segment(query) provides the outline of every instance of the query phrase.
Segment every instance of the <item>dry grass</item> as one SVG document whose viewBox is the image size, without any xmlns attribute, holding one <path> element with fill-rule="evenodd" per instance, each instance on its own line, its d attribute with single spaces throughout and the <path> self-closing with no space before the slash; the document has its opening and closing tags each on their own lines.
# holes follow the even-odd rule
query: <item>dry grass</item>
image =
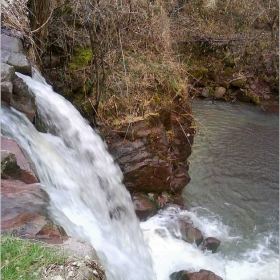
<svg viewBox="0 0 280 280">
<path fill-rule="evenodd" d="M 27 50 L 29 58 L 35 63 L 39 57 L 40 59 L 40 53 L 42 53 L 38 45 L 35 41 L 36 37 L 35 36 L 30 28 L 30 22 L 29 17 L 32 12 L 27 7 L 28 0 L 3 0 L 1 3 L 1 10 L 2 14 L 1 21 L 1 26 L 10 30 L 11 34 L 22 39 L 24 46 L 25 50 Z M 40 61 L 37 62 L 40 63 Z"/>
<path fill-rule="evenodd" d="M 126 115 L 141 117 L 156 111 L 172 100 L 177 94 L 187 96 L 188 92 L 187 70 L 185 64 L 177 61 L 172 50 L 171 32 L 169 18 L 161 2 L 150 4 L 146 1 L 122 1 L 122 5 L 116 5 L 116 1 L 100 1 L 97 8 L 93 1 L 85 0 L 71 3 L 54 12 L 54 17 L 49 26 L 49 34 L 52 41 L 48 41 L 50 51 L 64 60 L 65 64 L 60 66 L 64 70 L 54 69 L 46 73 L 54 83 L 60 84 L 62 89 L 67 89 L 72 92 L 72 101 L 89 115 L 96 111 L 96 104 L 99 104 L 97 120 L 100 124 L 113 124 L 112 119 L 122 118 Z M 75 54 L 74 50 L 78 48 L 86 53 L 91 44 L 92 58 L 90 62 L 85 64 L 81 63 L 79 67 L 72 67 Z M 86 29 L 89 24 L 95 31 L 92 36 L 97 46 L 91 43 L 90 32 Z M 77 89 L 75 84 L 78 79 L 83 83 Z M 64 92 L 65 96 L 70 96 L 69 92 Z M 96 93 L 102 90 L 101 96 Z"/>
<path fill-rule="evenodd" d="M 94 0 L 68 1 L 51 1 L 51 18 L 42 22 L 47 29 L 47 35 L 44 40 L 44 49 L 33 48 L 42 59 L 42 69 L 46 77 L 53 83 L 56 90 L 64 95 L 89 117 L 97 113 L 97 122 L 108 125 L 116 118 L 120 119 L 127 115 L 135 117 L 142 117 L 170 105 L 177 94 L 187 97 L 200 81 L 193 73 L 199 68 L 206 68 L 224 79 L 222 72 L 230 72 L 229 79 L 233 79 L 237 75 L 263 77 L 278 77 L 278 52 L 279 6 L 278 1 L 239 0 L 165 1 L 161 0 L 153 1 L 139 0 L 141 1 L 124 0 L 120 2 L 112 0 L 92 1 Z M 31 38 L 31 42 L 36 41 L 37 33 L 29 32 L 28 25 L 26 2 L 17 0 L 12 8 L 8 5 L 9 1 L 5 0 L 2 7 L 3 15 L 2 19 L 8 27 L 23 31 Z M 86 62 L 76 63 L 78 58 L 74 51 L 78 49 L 92 54 Z M 19 18 L 19 13 L 24 15 L 24 21 Z M 211 83 L 214 77 L 207 77 Z"/>
<path fill-rule="evenodd" d="M 243 0 L 237 1 L 231 0 L 223 1 L 219 0 L 213 1 L 192 1 L 184 1 L 177 13 L 172 13 L 174 7 L 168 7 L 172 18 L 172 28 L 173 41 L 179 45 L 187 45 L 186 51 L 201 48 L 202 52 L 199 54 L 203 56 L 203 51 L 211 50 L 214 54 L 226 50 L 228 55 L 227 59 L 233 60 L 235 68 L 240 68 L 236 71 L 247 71 L 254 75 L 256 70 L 261 68 L 263 73 L 267 71 L 276 74 L 278 67 L 273 67 L 273 61 L 278 60 L 279 24 L 279 3 L 275 0 L 268 1 L 248 0 Z M 211 8 L 205 8 L 212 3 Z M 216 55 L 215 59 L 222 59 Z"/>
<path fill-rule="evenodd" d="M 1 9 L 2 15 L 1 20 L 2 26 L 3 26 L 20 31 L 22 31 L 26 33 L 29 33 L 29 24 L 28 13 L 27 4 L 28 0 L 15 0 L 11 1 L 7 0 L 3 0 L 1 3 Z"/>
<path fill-rule="evenodd" d="M 135 120 L 139 118 L 158 112 L 162 109 L 169 109 L 172 105 L 174 99 L 178 96 L 188 98 L 188 89 L 187 68 L 185 64 L 173 60 L 170 53 L 163 54 L 162 56 L 156 55 L 150 52 L 145 52 L 140 55 L 133 53 L 128 54 L 126 59 L 127 73 L 125 79 L 120 75 L 113 74 L 108 77 L 108 88 L 100 104 L 98 115 L 101 122 L 103 123 L 119 124 L 126 119 L 127 115 Z"/>
</svg>

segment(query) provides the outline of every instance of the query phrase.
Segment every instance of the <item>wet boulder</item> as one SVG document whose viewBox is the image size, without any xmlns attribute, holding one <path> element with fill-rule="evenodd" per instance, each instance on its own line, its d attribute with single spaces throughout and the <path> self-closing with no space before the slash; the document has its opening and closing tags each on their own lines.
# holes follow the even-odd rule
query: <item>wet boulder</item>
<svg viewBox="0 0 280 280">
<path fill-rule="evenodd" d="M 13 90 L 12 95 L 11 106 L 15 108 L 17 110 L 25 114 L 30 121 L 32 122 L 34 118 L 36 111 L 35 98 L 31 92 L 29 91 L 28 87 L 24 81 L 20 78 L 16 77 L 13 81 Z"/>
<path fill-rule="evenodd" d="M 213 237 L 209 237 L 205 239 L 202 246 L 202 250 L 208 250 L 213 252 L 211 253 L 215 253 L 221 242 L 219 239 Z"/>
<path fill-rule="evenodd" d="M 13 86 L 12 81 L 14 77 L 15 72 L 14 67 L 11 66 L 5 63 L 1 63 L 1 100 L 5 102 L 6 102 L 9 106 L 11 102 Z"/>
<path fill-rule="evenodd" d="M 186 221 L 182 220 L 180 222 L 180 229 L 182 237 L 183 240 L 190 244 L 195 243 L 198 247 L 202 242 L 204 238 L 200 230 L 194 227 L 193 226 L 191 223 L 187 223 Z"/>
<path fill-rule="evenodd" d="M 135 206 L 135 211 L 138 218 L 142 221 L 146 220 L 147 218 L 152 216 L 156 214 L 157 212 L 157 208 L 155 204 L 145 195 L 140 193 L 136 193 L 132 194 L 132 200 Z"/>
<path fill-rule="evenodd" d="M 251 102 L 255 104 L 259 104 L 260 103 L 260 99 L 258 95 L 246 89 L 240 89 L 235 92 L 235 94 L 237 99 L 244 102 Z"/>
<path fill-rule="evenodd" d="M 124 184 L 130 192 L 157 193 L 167 192 L 173 194 L 180 194 L 182 190 L 190 180 L 188 173 L 188 164 L 187 159 L 191 153 L 191 147 L 193 140 L 194 131 L 190 128 L 191 124 L 191 120 L 186 117 L 180 120 L 166 115 L 162 112 L 161 114 L 153 114 L 133 121 L 128 124 L 120 125 L 116 132 L 108 143 L 109 150 L 122 170 L 124 177 Z"/>
<path fill-rule="evenodd" d="M 182 271 L 172 273 L 170 276 L 170 280 L 223 280 L 223 279 L 214 273 L 208 270 L 201 269 L 199 272 L 195 272 L 191 273 L 185 270 L 180 270 Z"/>
<path fill-rule="evenodd" d="M 179 206 L 181 208 L 179 209 L 186 210 L 184 203 L 184 201 L 182 195 L 178 194 L 174 194 L 172 198 L 173 198 L 173 204 L 175 204 Z"/>
<path fill-rule="evenodd" d="M 15 233 L 18 235 L 27 234 L 34 235 L 40 230 L 44 223 L 44 218 L 39 218 L 46 215 L 46 208 L 49 202 L 49 197 L 38 185 L 26 184 L 22 182 L 18 181 L 11 180 L 7 180 L 1 179 L 1 232 L 10 232 Z"/>
<path fill-rule="evenodd" d="M 36 170 L 35 166 L 24 150 L 21 149 L 15 141 L 1 136 L 1 164 L 2 162 L 1 171 L 1 176 L 2 178 L 19 180 L 28 184 L 37 183 L 38 181 Z"/>
<path fill-rule="evenodd" d="M 19 180 L 21 179 L 21 170 L 17 163 L 17 160 L 15 154 L 10 151 L 5 151 L 1 150 L 1 178 L 4 179 L 8 179 L 12 177 Z"/>
</svg>

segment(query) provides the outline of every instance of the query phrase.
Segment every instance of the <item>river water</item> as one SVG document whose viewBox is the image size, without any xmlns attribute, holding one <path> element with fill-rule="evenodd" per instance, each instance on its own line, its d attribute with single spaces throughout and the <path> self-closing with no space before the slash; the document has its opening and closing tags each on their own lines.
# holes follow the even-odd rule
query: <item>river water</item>
<svg viewBox="0 0 280 280">
<path fill-rule="evenodd" d="M 218 251 L 226 258 L 243 262 L 242 270 L 249 270 L 252 276 L 243 279 L 279 279 L 278 275 L 268 275 L 273 272 L 268 270 L 265 278 L 253 274 L 252 270 L 257 263 L 258 265 L 256 272 L 261 269 L 266 270 L 269 262 L 278 259 L 279 241 L 279 116 L 275 114 L 268 114 L 261 111 L 253 105 L 225 103 L 208 100 L 194 100 L 192 107 L 198 130 L 194 142 L 193 151 L 190 159 L 190 171 L 191 181 L 184 190 L 184 199 L 187 207 L 191 208 L 200 218 L 208 222 L 210 221 L 222 227 L 227 227 L 228 235 L 237 238 L 228 240 L 221 234 L 222 243 Z"/>
<path fill-rule="evenodd" d="M 127 191 L 123 185 L 121 171 L 107 151 L 106 146 L 98 135 L 86 122 L 69 102 L 54 92 L 41 76 L 36 73 L 33 79 L 17 73 L 26 83 L 35 96 L 39 114 L 49 133 L 39 133 L 25 116 L 13 109 L 2 107 L 1 118 L 1 131 L 4 136 L 14 139 L 29 155 L 36 166 L 42 188 L 47 191 L 50 197 L 49 212 L 53 220 L 62 226 L 69 235 L 77 236 L 92 244 L 96 250 L 106 271 L 109 280 L 168 280 L 171 273 L 181 270 L 198 271 L 202 269 L 209 269 L 226 280 L 258 280 L 279 279 L 278 265 L 278 117 L 263 114 L 254 108 L 233 105 L 224 103 L 196 102 L 192 107 L 200 129 L 196 136 L 190 167 L 191 183 L 185 188 L 184 197 L 189 210 L 182 211 L 174 207 L 167 208 L 145 222 L 139 223 L 134 212 L 133 204 Z M 179 228 L 182 219 L 192 223 L 207 237 L 212 236 L 220 239 L 222 242 L 215 255 L 208 251 L 203 252 L 194 244 L 188 244 L 181 239 Z"/>
</svg>

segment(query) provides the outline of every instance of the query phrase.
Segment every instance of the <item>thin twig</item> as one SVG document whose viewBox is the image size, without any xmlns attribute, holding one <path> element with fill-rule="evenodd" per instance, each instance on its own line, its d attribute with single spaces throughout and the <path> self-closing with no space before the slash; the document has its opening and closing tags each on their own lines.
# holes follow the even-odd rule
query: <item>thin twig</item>
<svg viewBox="0 0 280 280">
<path fill-rule="evenodd" d="M 39 31 L 47 24 L 51 17 L 53 13 L 54 9 L 53 9 L 50 14 L 50 15 L 44 24 L 43 24 L 38 28 L 35 30 L 31 31 L 32 34 L 38 32 Z"/>
</svg>

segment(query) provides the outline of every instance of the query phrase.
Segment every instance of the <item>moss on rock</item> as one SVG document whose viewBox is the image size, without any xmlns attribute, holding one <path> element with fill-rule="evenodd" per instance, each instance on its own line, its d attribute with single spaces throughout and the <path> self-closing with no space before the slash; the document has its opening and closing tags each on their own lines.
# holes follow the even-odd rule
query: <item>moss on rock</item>
<svg viewBox="0 0 280 280">
<path fill-rule="evenodd" d="M 231 86 L 237 87 L 240 88 L 244 88 L 245 84 L 246 86 L 247 79 L 246 77 L 243 77 L 236 79 L 232 81 L 231 80 L 231 84 L 230 82 Z"/>
<path fill-rule="evenodd" d="M 250 91 L 246 90 L 238 90 L 236 93 L 236 98 L 241 101 L 246 102 L 251 102 L 255 104 L 259 104 L 260 103 L 260 99 L 258 95 Z"/>
<path fill-rule="evenodd" d="M 201 78 L 207 76 L 209 71 L 207 68 L 203 67 L 201 68 L 197 68 L 199 69 L 194 70 L 193 75 L 197 78 Z"/>
<path fill-rule="evenodd" d="M 74 50 L 72 58 L 71 56 L 71 61 L 69 64 L 69 68 L 73 70 L 76 70 L 82 68 L 87 65 L 90 61 L 92 57 L 92 52 L 91 48 L 86 48 L 84 49 L 80 47 L 75 47 Z"/>
</svg>

